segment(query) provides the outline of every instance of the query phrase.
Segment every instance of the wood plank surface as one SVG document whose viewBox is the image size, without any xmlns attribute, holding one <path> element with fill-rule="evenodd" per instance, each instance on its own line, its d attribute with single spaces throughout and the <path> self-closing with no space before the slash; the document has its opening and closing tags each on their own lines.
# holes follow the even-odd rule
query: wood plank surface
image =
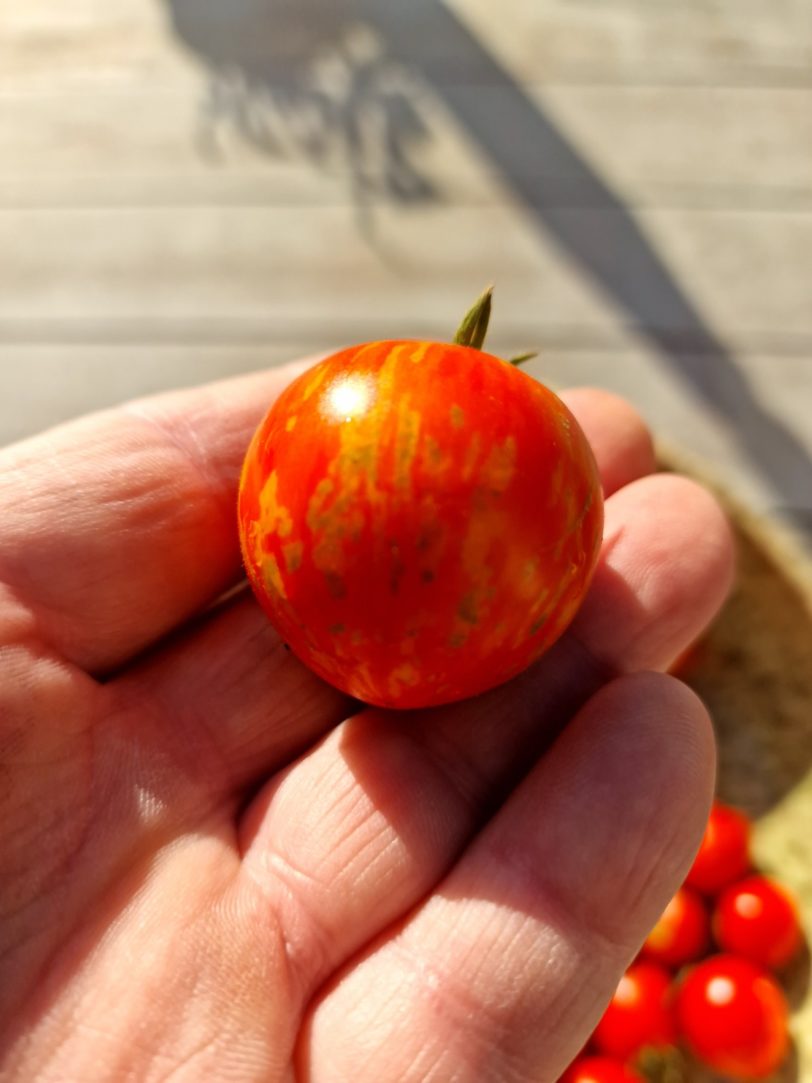
<svg viewBox="0 0 812 1083">
<path fill-rule="evenodd" d="M 501 0 L 497 18 L 491 0 L 447 0 L 446 6 L 510 67 L 517 81 L 532 82 L 542 73 L 546 81 L 598 83 L 795 86 L 812 86 L 812 11 L 806 0 L 683 0 L 678 4 L 666 0 Z M 187 0 L 63 0 L 3 0 L 0 83 L 50 83 L 55 78 L 136 78 L 156 76 L 189 62 L 189 56 L 172 36 L 172 30 L 202 33 L 206 26 L 223 41 L 234 34 L 235 13 L 251 21 L 256 51 L 272 49 L 275 56 L 300 60 L 310 40 L 334 35 L 336 28 L 356 21 L 369 6 L 348 0 L 311 0 L 310 4 L 242 5 L 234 10 L 216 0 L 192 4 Z M 449 75 L 461 77 L 460 60 L 447 49 Z M 426 35 L 425 50 L 442 49 L 446 41 Z"/>
<path fill-rule="evenodd" d="M 154 203 L 332 203 L 351 200 L 349 167 L 337 152 L 317 169 L 298 149 L 290 124 L 269 99 L 248 100 L 253 122 L 267 132 L 265 148 L 242 136 L 237 125 L 206 116 L 205 89 L 199 78 L 123 87 L 0 90 L 0 200 L 4 206 L 149 204 Z M 542 82 L 524 85 L 524 91 L 578 146 L 627 205 L 736 210 L 812 210 L 812 88 L 699 88 L 547 86 Z M 455 204 L 503 202 L 510 197 L 492 164 L 475 157 L 460 128 L 427 90 L 416 101 L 428 135 L 411 153 L 414 166 L 444 200 Z M 474 111 L 499 109 L 500 89 L 474 86 L 466 89 Z M 579 206 L 584 193 L 574 184 L 561 190 L 560 199 Z M 519 153 L 509 169 L 514 177 L 526 164 Z"/>
<path fill-rule="evenodd" d="M 805 0 L 780 0 L 766 5 L 762 0 L 616 0 L 512 0 L 501 7 L 498 19 L 489 0 L 449 0 L 449 6 L 501 57 L 520 80 L 529 81 L 541 70 L 549 81 L 600 83 L 692 84 L 705 87 L 735 85 L 809 85 L 812 80 L 812 11 Z"/>
<path fill-rule="evenodd" d="M 545 324 L 609 334 L 619 319 L 604 290 L 545 233 L 545 226 L 504 204 L 484 207 L 432 206 L 410 214 L 382 208 L 376 218 L 373 242 L 358 241 L 356 217 L 348 207 L 157 207 L 29 209 L 0 210 L 0 337 L 8 327 L 27 327 L 32 338 L 48 337 L 53 320 L 105 324 L 134 319 L 139 335 L 158 338 L 161 320 L 185 321 L 195 338 L 210 320 L 264 319 L 289 329 L 314 324 L 344 340 L 349 333 L 372 339 L 388 333 L 441 333 L 484 281 L 498 282 L 499 319 L 512 330 L 545 338 Z M 812 347 L 812 309 L 807 271 L 812 251 L 812 213 L 657 211 L 638 212 L 639 227 L 701 306 L 705 317 L 735 349 L 753 347 L 808 353 Z M 610 244 L 617 221 L 612 211 L 566 208 L 557 212 L 556 220 Z M 650 323 L 668 328 L 679 316 L 668 299 L 652 299 Z M 618 273 L 638 277 L 643 291 L 646 271 L 625 265 L 618 256 Z"/>
</svg>

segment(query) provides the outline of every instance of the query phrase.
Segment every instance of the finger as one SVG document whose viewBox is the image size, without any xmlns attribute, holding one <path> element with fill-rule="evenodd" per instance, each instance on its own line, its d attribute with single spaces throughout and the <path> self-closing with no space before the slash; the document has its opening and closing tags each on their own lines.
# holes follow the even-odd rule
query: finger
<svg viewBox="0 0 812 1083">
<path fill-rule="evenodd" d="M 334 1083 L 397 1078 L 401 1081 L 530 1079 L 553 1082 L 585 1042 L 623 971 L 685 873 L 699 842 L 715 782 L 713 738 L 708 718 L 697 698 L 673 678 L 649 674 L 623 678 L 607 686 L 590 702 L 427 902 L 401 927 L 391 931 L 362 961 L 338 977 L 316 1007 L 300 1046 L 298 1067 L 303 1078 Z"/>
<path fill-rule="evenodd" d="M 632 481 L 654 472 L 656 463 L 653 440 L 644 420 L 628 401 L 610 391 L 594 388 L 577 388 L 562 391 L 560 396 L 576 417 L 585 433 L 600 465 L 601 479 L 605 495 L 610 495 Z"/>
<path fill-rule="evenodd" d="M 253 431 L 272 399 L 301 368 L 302 364 L 145 399 L 73 422 L 11 447 L 0 453 L 0 506 L 4 508 L 0 537 L 0 575 L 33 615 L 38 635 L 74 662 L 96 672 L 120 664 L 210 602 L 241 574 L 234 510 L 239 466 Z"/>
<path fill-rule="evenodd" d="M 311 990 L 368 938 L 415 904 L 441 877 L 479 825 L 529 767 L 565 721 L 611 674 L 622 671 L 632 650 L 637 665 L 646 666 L 645 644 L 650 641 L 654 661 L 667 649 L 679 652 L 683 637 L 694 637 L 714 600 L 718 606 L 730 570 L 726 525 L 712 500 L 692 483 L 658 476 L 637 482 L 609 499 L 607 510 L 612 529 L 609 541 L 610 570 L 596 579 L 593 610 L 602 611 L 601 596 L 615 607 L 615 621 L 582 621 L 578 639 L 568 634 L 536 667 L 518 680 L 466 703 L 411 715 L 366 711 L 342 725 L 311 753 L 267 787 L 247 813 L 242 830 L 245 872 L 261 885 L 291 922 L 289 936 L 301 988 Z M 677 530 L 666 513 L 678 485 L 686 513 Z M 639 568 L 647 563 L 649 550 L 669 552 L 672 560 L 655 563 L 649 576 L 641 578 Z M 621 512 L 629 528 L 622 546 L 614 538 Z M 704 548 L 698 540 L 716 536 L 716 547 Z"/>
<path fill-rule="evenodd" d="M 287 761 L 292 754 L 347 715 L 347 700 L 316 678 L 292 655 L 280 650 L 280 642 L 261 610 L 247 599 L 241 599 L 233 616 L 227 612 L 185 638 L 130 676 L 170 719 L 187 719 L 191 733 L 213 734 L 223 782 L 228 785 L 240 784 Z M 572 405 L 589 439 L 595 439 L 598 465 L 607 490 L 652 468 L 651 440 L 639 416 L 620 399 L 599 391 L 584 390 L 573 394 Z M 201 742 L 190 740 L 189 749 L 198 749 Z"/>
<path fill-rule="evenodd" d="M 733 573 L 733 540 L 727 521 L 713 497 L 697 483 L 678 475 L 664 474 L 638 480 L 620 490 L 606 505 L 602 553 L 589 594 L 570 628 L 572 636 L 589 643 L 597 658 L 606 658 L 625 672 L 641 669 L 667 669 L 684 647 L 700 634 L 716 613 L 730 589 Z M 612 642 L 618 625 L 626 628 L 621 661 Z"/>
</svg>

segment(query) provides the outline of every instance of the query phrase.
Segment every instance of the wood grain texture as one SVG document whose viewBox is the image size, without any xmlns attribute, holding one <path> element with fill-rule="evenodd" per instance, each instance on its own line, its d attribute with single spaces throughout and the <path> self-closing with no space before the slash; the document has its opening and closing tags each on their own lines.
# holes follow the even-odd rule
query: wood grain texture
<svg viewBox="0 0 812 1083">
<path fill-rule="evenodd" d="M 159 204 L 316 205 L 350 201 L 350 168 L 336 150 L 317 166 L 299 151 L 290 124 L 271 101 L 258 97 L 246 106 L 258 131 L 264 131 L 268 144 L 261 148 L 240 134 L 239 128 L 208 116 L 199 77 L 131 86 L 74 87 L 66 94 L 50 89 L 0 91 L 0 206 Z M 699 88 L 550 86 L 537 82 L 523 86 L 525 93 L 561 127 L 631 207 L 760 211 L 812 211 L 812 88 Z M 490 205 L 510 198 L 492 167 L 472 159 L 471 146 L 436 98 L 424 88 L 418 102 L 429 135 L 413 152 L 414 165 L 446 203 Z M 474 86 L 464 88 L 474 111 L 500 109 L 500 89 Z M 560 191 L 560 201 L 576 207 L 595 204 L 571 179 Z M 524 166 L 520 154 L 511 171 Z"/>
<path fill-rule="evenodd" d="M 384 207 L 375 215 L 373 240 L 359 240 L 354 212 L 348 206 L 284 207 L 133 206 L 121 208 L 2 209 L 0 215 L 0 321 L 28 319 L 46 335 L 50 320 L 112 321 L 137 318 L 148 336 L 163 318 L 186 319 L 193 335 L 196 320 L 262 318 L 287 326 L 310 323 L 367 338 L 385 335 L 387 326 L 409 335 L 421 327 L 441 332 L 488 278 L 498 282 L 499 319 L 504 324 L 541 335 L 545 322 L 609 331 L 619 318 L 603 290 L 536 225 L 508 205 L 482 207 L 432 206 L 410 214 Z M 702 309 L 706 319 L 737 349 L 757 345 L 789 352 L 808 352 L 812 343 L 812 316 L 807 265 L 812 251 L 812 214 L 728 211 L 640 210 L 635 221 Z M 562 208 L 557 219 L 610 244 L 616 217 L 612 210 Z M 651 306 L 651 323 L 678 331 L 668 299 Z M 618 260 L 618 273 L 638 274 Z"/>
<path fill-rule="evenodd" d="M 509 66 L 518 81 L 531 82 L 542 76 L 547 82 L 721 86 L 812 86 L 812 12 L 806 0 L 688 0 L 676 5 L 667 0 L 509 0 L 500 3 L 498 19 L 489 0 L 448 0 L 448 6 Z M 188 54 L 172 39 L 170 13 L 159 3 L 133 0 L 36 0 L 26 4 L 3 0 L 3 63 L 0 67 L 0 87 L 100 75 L 117 79 L 157 76 L 190 62 Z M 278 48 L 292 54 L 300 48 L 300 38 L 277 23 L 272 27 Z M 331 8 L 351 19 L 355 8 L 345 0 L 335 0 Z M 448 56 L 449 70 L 460 74 L 453 55 Z M 437 47 L 427 38 L 426 49 Z"/>
<path fill-rule="evenodd" d="M 677 5 L 665 0 L 541 0 L 513 0 L 500 8 L 500 18 L 495 19 L 489 0 L 450 0 L 450 6 L 492 47 L 519 78 L 530 81 L 542 70 L 549 81 L 597 83 L 645 83 L 651 85 L 745 86 L 808 85 L 812 79 L 812 12 L 805 0 L 783 0 L 767 5 L 758 0 L 688 0 Z"/>
</svg>

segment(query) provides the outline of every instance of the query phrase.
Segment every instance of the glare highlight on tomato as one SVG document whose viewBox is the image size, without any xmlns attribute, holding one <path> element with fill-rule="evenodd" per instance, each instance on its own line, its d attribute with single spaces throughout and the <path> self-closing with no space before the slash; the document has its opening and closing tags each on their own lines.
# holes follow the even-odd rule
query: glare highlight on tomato
<svg viewBox="0 0 812 1083">
<path fill-rule="evenodd" d="M 712 1070 L 744 1080 L 762 1079 L 770 1075 L 783 1063 L 789 1050 L 788 1009 L 784 995 L 775 981 L 766 971 L 747 960 L 735 956 L 724 954 L 713 956 L 692 968 L 678 986 L 675 1007 L 681 1038 L 695 1057 Z"/>
<path fill-rule="evenodd" d="M 687 885 L 704 894 L 714 896 L 731 883 L 745 875 L 750 867 L 750 822 L 743 813 L 717 800 L 713 805 L 699 851 L 685 881 Z"/>
<path fill-rule="evenodd" d="M 722 950 L 739 955 L 768 968 L 780 968 L 789 962 L 800 950 L 803 938 L 796 904 L 787 891 L 774 881 L 762 875 L 753 875 L 728 887 L 717 900 L 713 918 L 713 927 L 716 940 Z"/>
<path fill-rule="evenodd" d="M 610 1003 L 592 1035 L 592 1042 L 601 1053 L 622 1060 L 630 1059 L 645 1049 L 660 1049 L 673 1045 L 677 1037 L 671 1001 L 671 977 L 667 970 L 653 963 L 641 961 L 630 966 L 620 981 Z"/>
<path fill-rule="evenodd" d="M 363 701 L 389 707 L 419 707 L 462 699 L 495 686 L 521 672 L 551 646 L 573 619 L 593 574 L 601 539 L 603 514 L 600 484 L 592 452 L 576 420 L 557 396 L 514 366 L 472 347 L 413 341 L 388 341 L 352 347 L 322 361 L 293 382 L 270 409 L 253 438 L 242 471 L 238 510 L 243 559 L 253 589 L 284 641 L 316 674 Z"/>
</svg>

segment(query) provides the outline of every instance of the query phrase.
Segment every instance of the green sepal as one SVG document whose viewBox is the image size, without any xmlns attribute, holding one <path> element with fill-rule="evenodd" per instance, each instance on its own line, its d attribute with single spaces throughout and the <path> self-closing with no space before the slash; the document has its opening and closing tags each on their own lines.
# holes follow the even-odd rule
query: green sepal
<svg viewBox="0 0 812 1083">
<path fill-rule="evenodd" d="M 486 337 L 491 313 L 491 302 L 493 287 L 489 286 L 479 297 L 463 318 L 453 340 L 455 344 L 466 346 L 481 350 Z"/>
</svg>

